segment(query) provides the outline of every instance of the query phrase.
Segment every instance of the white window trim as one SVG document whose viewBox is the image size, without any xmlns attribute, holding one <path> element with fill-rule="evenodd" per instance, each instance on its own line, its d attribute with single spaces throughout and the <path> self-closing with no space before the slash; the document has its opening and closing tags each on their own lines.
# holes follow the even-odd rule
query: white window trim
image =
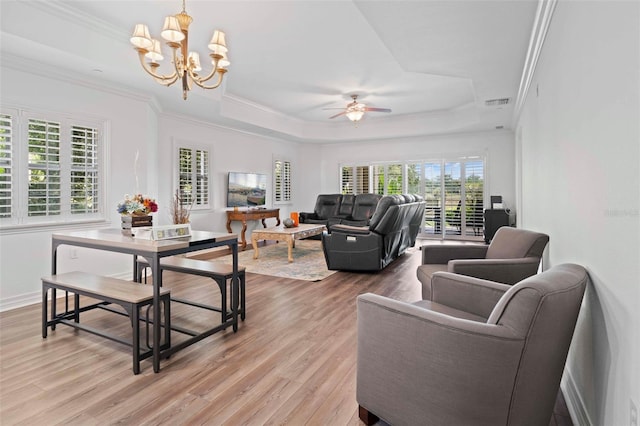
<svg viewBox="0 0 640 426">
<path fill-rule="evenodd" d="M 12 206 L 12 216 L 8 218 L 0 218 L 0 234 L 10 234 L 27 230 L 41 231 L 80 227 L 89 224 L 108 224 L 107 205 L 108 195 L 108 172 L 110 145 L 110 121 L 100 117 L 72 114 L 64 112 L 36 109 L 8 105 L 1 108 L 3 114 L 12 115 L 13 119 L 12 162 L 12 169 L 11 176 L 13 188 L 13 194 L 17 195 L 17 201 Z M 43 216 L 29 217 L 27 205 L 28 201 L 28 142 L 28 119 L 35 119 L 60 122 L 63 138 L 61 145 L 61 156 L 66 163 L 63 169 L 69 171 L 71 158 L 69 133 L 63 133 L 73 126 L 83 126 L 97 128 L 101 136 L 99 149 L 98 170 L 99 205 L 98 212 L 91 214 L 71 214 L 69 206 L 64 206 L 63 210 L 59 216 Z M 61 190 L 65 196 L 70 195 L 69 188 L 63 186 Z"/>
</svg>

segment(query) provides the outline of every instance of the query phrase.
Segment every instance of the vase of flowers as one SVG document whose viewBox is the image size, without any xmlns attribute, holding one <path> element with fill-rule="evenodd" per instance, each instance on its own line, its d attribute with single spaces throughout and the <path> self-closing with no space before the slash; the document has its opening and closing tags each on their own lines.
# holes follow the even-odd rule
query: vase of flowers
<svg viewBox="0 0 640 426">
<path fill-rule="evenodd" d="M 121 214 L 122 224 L 122 229 L 130 229 L 133 227 L 152 226 L 152 218 L 151 213 L 157 212 L 158 206 L 155 199 L 145 196 L 141 194 L 137 194 L 132 196 L 127 194 L 123 202 L 119 203 L 116 210 Z"/>
</svg>

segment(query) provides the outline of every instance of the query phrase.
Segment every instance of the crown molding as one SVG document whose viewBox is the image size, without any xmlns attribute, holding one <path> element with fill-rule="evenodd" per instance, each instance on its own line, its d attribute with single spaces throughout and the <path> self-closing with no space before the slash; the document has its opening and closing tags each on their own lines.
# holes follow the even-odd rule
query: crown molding
<svg viewBox="0 0 640 426">
<path fill-rule="evenodd" d="M 227 132 L 238 133 L 262 138 L 281 142 L 283 140 L 291 142 L 301 142 L 284 134 L 280 135 L 273 131 L 268 131 L 268 133 L 249 130 L 229 125 L 226 125 L 188 115 L 165 111 L 158 114 L 163 117 L 197 125 L 199 126 L 222 130 Z"/>
<path fill-rule="evenodd" d="M 520 115 L 528 94 L 535 72 L 538 60 L 541 54 L 543 45 L 548 31 L 557 2 L 557 0 L 539 0 L 525 61 L 513 114 L 512 125 L 514 128 L 520 116 Z"/>
<path fill-rule="evenodd" d="M 81 25 L 93 32 L 97 32 L 103 35 L 119 40 L 128 39 L 129 35 L 127 31 L 102 19 L 99 18 L 94 15 L 88 14 L 73 7 L 66 3 L 55 0 L 49 0 L 43 1 L 40 0 L 36 1 L 23 2 L 23 3 L 48 14 L 53 15 L 66 21 Z"/>
<path fill-rule="evenodd" d="M 134 100 L 146 102 L 158 111 L 162 110 L 160 104 L 154 97 L 137 92 L 132 88 L 110 83 L 103 79 L 93 79 L 83 74 L 50 66 L 42 67 L 43 64 L 38 61 L 1 51 L 0 58 L 3 67 L 14 69 L 23 72 L 64 82 L 128 98 Z"/>
</svg>

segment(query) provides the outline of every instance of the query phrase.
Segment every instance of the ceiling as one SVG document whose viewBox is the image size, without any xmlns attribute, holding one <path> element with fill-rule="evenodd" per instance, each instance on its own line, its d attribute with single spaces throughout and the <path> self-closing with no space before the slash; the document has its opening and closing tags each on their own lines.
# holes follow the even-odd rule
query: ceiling
<svg viewBox="0 0 640 426">
<path fill-rule="evenodd" d="M 141 68 L 129 39 L 135 23 L 145 23 L 157 39 L 165 16 L 181 12 L 181 0 L 95 0 L 55 1 L 1 0 L 2 64 L 70 78 L 89 84 L 151 98 L 161 111 L 258 133 L 307 142 L 325 142 L 491 130 L 510 126 L 537 7 L 537 1 L 429 0 L 364 1 L 290 0 L 218 1 L 186 0 L 186 10 L 194 19 L 189 33 L 190 48 L 206 58 L 208 42 L 214 29 L 225 30 L 231 63 L 222 89 L 206 91 L 195 86 L 185 102 L 177 85 L 167 88 L 154 82 Z M 356 127 L 343 116 L 330 120 L 339 110 L 323 109 L 345 107 L 354 93 L 368 106 L 393 109 L 390 114 L 369 112 Z M 508 105 L 486 106 L 487 99 L 510 98 Z M 169 60 L 165 59 L 161 68 L 169 72 Z M 164 57 L 169 58 L 169 48 L 164 46 Z"/>
</svg>

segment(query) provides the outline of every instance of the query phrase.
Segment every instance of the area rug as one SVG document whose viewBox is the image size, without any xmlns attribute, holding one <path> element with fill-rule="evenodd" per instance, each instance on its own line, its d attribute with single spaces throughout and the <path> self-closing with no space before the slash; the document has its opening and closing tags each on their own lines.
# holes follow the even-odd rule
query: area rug
<svg viewBox="0 0 640 426">
<path fill-rule="evenodd" d="M 312 281 L 320 281 L 336 272 L 327 269 L 321 242 L 317 240 L 296 240 L 292 253 L 294 262 L 288 263 L 287 244 L 282 242 L 259 247 L 259 259 L 253 259 L 253 250 L 239 251 L 238 256 L 239 264 L 245 267 L 247 272 L 265 275 Z M 232 264 L 231 256 L 225 256 L 210 261 Z"/>
</svg>

